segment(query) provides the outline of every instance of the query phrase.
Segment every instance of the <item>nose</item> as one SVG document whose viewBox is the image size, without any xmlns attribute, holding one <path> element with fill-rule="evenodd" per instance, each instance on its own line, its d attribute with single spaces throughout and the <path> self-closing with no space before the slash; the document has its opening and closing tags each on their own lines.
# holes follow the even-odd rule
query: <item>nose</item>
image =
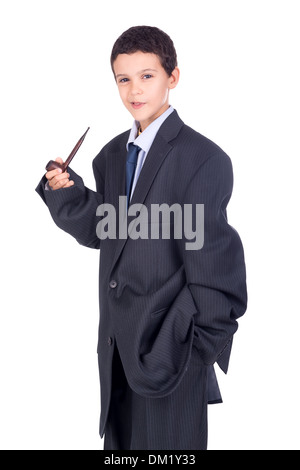
<svg viewBox="0 0 300 470">
<path fill-rule="evenodd" d="M 143 93 L 143 91 L 139 83 L 135 81 L 133 81 L 131 82 L 131 86 L 130 93 L 132 97 L 134 97 Z"/>
</svg>

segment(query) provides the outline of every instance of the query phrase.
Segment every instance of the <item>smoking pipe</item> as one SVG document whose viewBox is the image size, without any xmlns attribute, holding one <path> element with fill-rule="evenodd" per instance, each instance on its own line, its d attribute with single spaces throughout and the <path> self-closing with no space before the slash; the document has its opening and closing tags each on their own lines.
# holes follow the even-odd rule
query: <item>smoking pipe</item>
<svg viewBox="0 0 300 470">
<path fill-rule="evenodd" d="M 53 160 L 50 160 L 46 166 L 46 170 L 49 171 L 56 169 L 61 169 L 64 173 L 72 160 L 82 144 L 88 131 L 89 131 L 90 127 L 86 130 L 86 131 L 76 144 L 72 151 L 65 162 L 61 164 Z"/>
</svg>

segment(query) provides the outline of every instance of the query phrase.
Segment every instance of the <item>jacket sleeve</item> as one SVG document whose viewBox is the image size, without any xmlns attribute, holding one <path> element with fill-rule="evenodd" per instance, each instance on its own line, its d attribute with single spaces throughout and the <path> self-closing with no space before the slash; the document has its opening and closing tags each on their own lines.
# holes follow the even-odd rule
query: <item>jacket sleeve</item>
<svg viewBox="0 0 300 470">
<path fill-rule="evenodd" d="M 199 352 L 201 358 L 205 364 L 210 365 L 217 362 L 223 371 L 227 372 L 233 336 L 238 327 L 237 319 L 245 313 L 247 304 L 246 274 L 243 247 L 239 236 L 235 229 L 230 226 L 227 220 L 226 208 L 231 196 L 233 184 L 233 176 L 231 162 L 228 156 L 224 153 L 220 152 L 203 163 L 191 180 L 184 198 L 184 204 L 203 204 L 204 210 L 204 242 L 202 248 L 198 250 L 187 250 L 186 245 L 182 246 L 184 267 L 186 276 L 186 285 L 177 298 L 175 303 L 180 305 L 181 301 L 187 306 L 187 298 L 190 297 L 190 305 L 195 304 L 193 344 Z"/>
<path fill-rule="evenodd" d="M 94 164 L 94 173 L 97 185 L 97 192 L 93 191 L 85 187 L 82 178 L 79 176 L 69 167 L 68 170 L 70 177 L 75 183 L 72 187 L 59 189 L 54 191 L 45 189 L 45 185 L 47 181 L 44 175 L 36 190 L 47 206 L 53 219 L 57 226 L 72 236 L 82 245 L 92 248 L 100 249 L 100 240 L 97 236 L 96 231 L 97 220 L 96 219 L 96 213 L 97 207 L 103 203 L 103 192 L 98 192 L 102 190 L 101 178 Z"/>
</svg>

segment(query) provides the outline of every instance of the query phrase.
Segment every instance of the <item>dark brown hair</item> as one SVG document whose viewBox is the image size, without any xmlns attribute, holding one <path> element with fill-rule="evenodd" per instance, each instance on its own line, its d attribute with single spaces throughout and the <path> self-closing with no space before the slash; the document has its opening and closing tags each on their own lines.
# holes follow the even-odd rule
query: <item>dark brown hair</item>
<svg viewBox="0 0 300 470">
<path fill-rule="evenodd" d="M 132 27 L 126 31 L 118 38 L 113 47 L 111 55 L 111 66 L 114 73 L 113 65 L 119 54 L 132 54 L 139 51 L 146 53 L 155 53 L 159 58 L 162 66 L 168 75 L 170 77 L 177 64 L 177 54 L 172 40 L 167 34 L 158 28 L 147 26 L 135 26 L 137 27 Z"/>
</svg>

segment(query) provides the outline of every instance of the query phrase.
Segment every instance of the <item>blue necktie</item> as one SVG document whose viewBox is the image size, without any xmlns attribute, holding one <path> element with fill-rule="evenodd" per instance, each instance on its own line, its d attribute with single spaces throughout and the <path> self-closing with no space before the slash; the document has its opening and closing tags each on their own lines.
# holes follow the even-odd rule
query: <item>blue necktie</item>
<svg viewBox="0 0 300 470">
<path fill-rule="evenodd" d="M 127 203 L 127 207 L 129 206 L 130 196 L 136 168 L 137 164 L 138 155 L 141 149 L 141 148 L 130 142 L 129 147 L 126 163 L 126 189 Z"/>
</svg>

